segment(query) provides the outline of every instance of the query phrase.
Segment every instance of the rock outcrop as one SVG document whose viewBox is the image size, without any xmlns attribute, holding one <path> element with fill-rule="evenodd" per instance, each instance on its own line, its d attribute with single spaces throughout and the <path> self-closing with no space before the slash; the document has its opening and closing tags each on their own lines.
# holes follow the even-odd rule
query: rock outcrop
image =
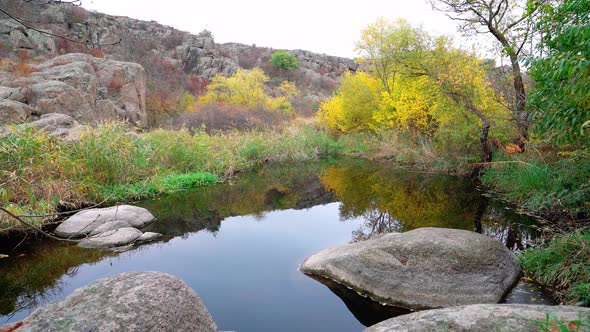
<svg viewBox="0 0 590 332">
<path fill-rule="evenodd" d="M 18 8 L 11 8 L 18 16 L 32 20 L 43 16 L 43 22 L 37 27 L 57 34 L 69 36 L 75 39 L 85 41 L 92 47 L 99 45 L 102 52 L 114 59 L 139 63 L 146 67 L 158 65 L 165 69 L 170 66 L 187 75 L 193 74 L 201 80 L 208 81 L 216 74 L 231 75 L 239 68 L 249 69 L 256 66 L 269 69 L 269 60 L 274 50 L 270 48 L 234 43 L 217 44 L 209 33 L 195 35 L 150 21 L 143 21 L 125 17 L 111 16 L 99 13 L 86 11 L 82 8 L 64 3 L 57 5 L 22 2 Z M 326 95 L 338 86 L 339 78 L 345 72 L 358 70 L 358 65 L 351 59 L 325 55 L 302 50 L 291 50 L 301 63 L 298 80 L 301 89 L 306 85 L 313 88 L 307 90 L 308 94 L 315 92 Z M 0 40 L 16 49 L 25 49 L 33 55 L 45 55 L 53 56 L 78 50 L 84 50 L 85 46 L 52 37 L 24 27 L 6 16 L 0 14 Z M 11 0 L 0 0 L 1 5 Z"/>
<path fill-rule="evenodd" d="M 99 280 L 75 291 L 62 301 L 49 304 L 37 310 L 24 320 L 18 331 L 174 331 L 217 331 L 217 327 L 208 311 L 196 293 L 180 279 L 162 272 L 130 272 Z"/>
<path fill-rule="evenodd" d="M 557 324 L 556 318 L 565 326 L 571 328 L 572 331 L 583 331 L 585 327 L 580 327 L 577 322 L 581 319 L 586 322 L 590 321 L 590 308 L 567 306 L 526 305 L 506 304 L 502 305 L 494 304 L 479 304 L 458 307 L 423 311 L 393 318 L 372 326 L 365 330 L 365 332 L 433 332 L 443 331 L 466 332 L 509 331 L 533 332 L 545 330 L 552 330 L 552 326 L 545 323 Z"/>
<path fill-rule="evenodd" d="M 145 73 L 143 67 L 139 64 L 99 58 L 86 54 L 73 53 L 60 56 L 39 64 L 32 66 L 32 72 L 22 77 L 3 76 L 0 80 L 0 115 L 1 113 L 0 125 L 26 122 L 47 114 L 58 113 L 68 115 L 80 123 L 92 125 L 105 120 L 124 120 L 137 127 L 143 128 L 147 126 Z"/>
<path fill-rule="evenodd" d="M 520 273 L 520 264 L 516 256 L 495 239 L 476 233 L 462 230 L 438 228 L 421 228 L 409 232 L 389 234 L 359 242 L 325 250 L 308 258 L 301 266 L 301 271 L 333 280 L 356 291 L 366 295 L 379 302 L 398 307 L 413 310 L 420 310 L 480 303 L 498 303 L 516 282 Z"/>
</svg>

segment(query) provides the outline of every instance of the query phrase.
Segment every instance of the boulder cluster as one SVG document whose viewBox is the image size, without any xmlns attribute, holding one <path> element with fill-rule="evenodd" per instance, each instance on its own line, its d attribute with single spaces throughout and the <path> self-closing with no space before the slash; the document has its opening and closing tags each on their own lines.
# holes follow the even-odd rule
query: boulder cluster
<svg viewBox="0 0 590 332">
<path fill-rule="evenodd" d="M 150 232 L 142 232 L 140 229 L 148 225 L 154 221 L 155 217 L 146 209 L 139 207 L 127 205 L 121 205 L 105 208 L 88 209 L 77 213 L 60 224 L 54 231 L 55 235 L 63 238 L 72 239 L 81 239 L 78 245 L 88 248 L 108 248 L 119 247 L 136 243 L 150 242 L 160 238 L 161 234 Z"/>
</svg>

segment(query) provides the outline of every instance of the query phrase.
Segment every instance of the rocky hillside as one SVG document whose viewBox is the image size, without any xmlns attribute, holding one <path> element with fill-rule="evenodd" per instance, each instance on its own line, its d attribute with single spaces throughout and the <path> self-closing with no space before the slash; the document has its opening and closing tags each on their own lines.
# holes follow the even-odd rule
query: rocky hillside
<svg viewBox="0 0 590 332">
<path fill-rule="evenodd" d="M 143 67 L 139 64 L 94 57 L 87 54 L 72 53 L 56 57 L 38 64 L 23 64 L 22 72 L 12 73 L 3 73 L 0 77 L 0 125 L 15 124 L 37 120 L 45 115 L 58 113 L 67 115 L 74 121 L 91 124 L 106 120 L 118 119 L 127 121 L 132 125 L 139 128 L 147 128 L 146 100 L 146 81 Z"/>
<path fill-rule="evenodd" d="M 180 88 L 197 95 L 201 92 L 214 74 L 232 75 L 239 67 L 248 69 L 256 66 L 262 68 L 271 79 L 271 84 L 278 84 L 287 74 L 276 70 L 269 65 L 272 49 L 234 43 L 216 44 L 208 31 L 195 35 L 153 22 L 148 22 L 125 17 L 117 17 L 89 11 L 70 4 L 40 4 L 36 2 L 17 0 L 0 0 L 0 8 L 23 21 L 20 23 L 5 14 L 0 14 L 0 51 L 3 57 L 25 51 L 30 59 L 38 56 L 51 57 L 67 53 L 86 53 L 121 61 L 136 62 L 145 67 L 149 94 L 153 92 L 165 97 Z M 310 101 L 316 102 L 328 96 L 339 84 L 339 78 L 344 72 L 357 70 L 357 65 L 350 59 L 313 53 L 301 50 L 292 50 L 293 54 L 300 60 L 301 68 L 295 73 L 290 73 L 291 79 Z M 42 34 L 38 31 L 47 31 L 54 35 Z M 68 37 L 61 38 L 56 35 Z"/>
</svg>

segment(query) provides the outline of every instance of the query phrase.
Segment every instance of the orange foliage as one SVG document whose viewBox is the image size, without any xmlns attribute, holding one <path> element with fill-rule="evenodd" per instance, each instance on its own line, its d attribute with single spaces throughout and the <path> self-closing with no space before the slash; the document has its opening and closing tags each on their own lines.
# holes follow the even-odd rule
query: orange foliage
<svg viewBox="0 0 590 332">
<path fill-rule="evenodd" d="M 116 93 L 120 92 L 121 87 L 122 89 L 123 83 L 118 79 L 114 78 L 107 83 L 107 88 L 110 94 L 111 93 Z"/>
<path fill-rule="evenodd" d="M 18 76 L 25 76 L 37 70 L 32 67 L 26 62 L 21 60 L 21 61 L 16 62 L 13 67 L 13 73 Z"/>
<path fill-rule="evenodd" d="M 518 145 L 514 144 L 510 144 L 505 147 L 505 150 L 509 155 L 513 155 L 517 153 L 522 153 L 523 151 Z"/>
</svg>

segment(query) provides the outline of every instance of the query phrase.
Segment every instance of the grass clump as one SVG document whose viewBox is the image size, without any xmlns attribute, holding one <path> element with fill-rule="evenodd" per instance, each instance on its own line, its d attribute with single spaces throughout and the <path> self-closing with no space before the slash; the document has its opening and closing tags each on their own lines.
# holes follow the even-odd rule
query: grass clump
<svg viewBox="0 0 590 332">
<path fill-rule="evenodd" d="M 587 331 L 590 326 L 590 315 L 584 315 L 580 312 L 577 319 L 572 321 L 568 321 L 561 319 L 551 312 L 547 312 L 544 320 L 530 320 L 534 323 L 539 327 L 541 331 L 548 332 L 559 331 L 564 332 L 583 331 Z M 525 319 L 527 319 L 523 317 L 517 314 L 518 317 Z"/>
<path fill-rule="evenodd" d="M 559 235 L 555 237 L 542 248 L 536 249 L 529 249 L 523 252 L 520 257 L 523 268 L 528 275 L 545 285 L 553 287 L 557 290 L 556 294 L 561 301 L 568 303 L 581 303 L 586 306 L 590 306 L 590 230 L 585 230 L 563 235 Z"/>
<path fill-rule="evenodd" d="M 213 184 L 219 181 L 217 176 L 215 174 L 204 172 L 198 172 L 200 173 L 195 173 L 176 175 L 171 175 L 167 177 L 162 180 L 163 187 L 169 190 L 187 189 L 208 184 Z"/>
</svg>

